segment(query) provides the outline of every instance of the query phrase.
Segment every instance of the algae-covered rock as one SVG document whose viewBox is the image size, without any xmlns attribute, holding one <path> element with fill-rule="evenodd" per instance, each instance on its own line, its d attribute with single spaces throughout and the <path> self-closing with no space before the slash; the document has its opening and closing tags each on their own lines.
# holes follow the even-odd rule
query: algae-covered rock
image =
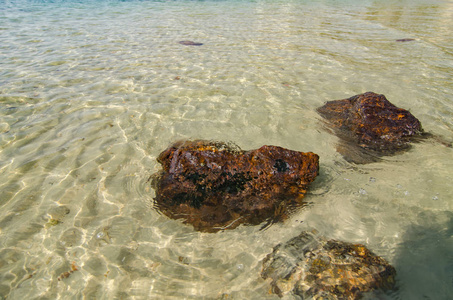
<svg viewBox="0 0 453 300">
<path fill-rule="evenodd" d="M 414 138 L 423 136 L 423 130 L 420 121 L 408 111 L 397 107 L 388 101 L 385 96 L 371 92 L 367 92 L 342 100 L 329 101 L 317 110 L 321 116 L 327 120 L 330 126 L 336 134 L 343 142 L 338 149 L 341 154 L 349 161 L 360 163 L 376 161 L 380 156 L 393 154 L 399 151 L 405 150 L 410 147 L 410 143 Z"/>
<path fill-rule="evenodd" d="M 257 150 L 244 151 L 234 145 L 224 143 L 199 140 L 178 142 L 171 146 L 160 154 L 157 160 L 164 168 L 152 182 L 156 191 L 155 205 L 158 210 L 167 216 L 174 219 L 181 219 L 186 223 L 192 224 L 196 230 L 213 232 L 224 229 L 232 229 L 241 224 L 257 225 L 266 220 L 276 220 L 285 219 L 291 210 L 304 204 L 303 198 L 310 183 L 314 180 L 318 173 L 318 155 L 310 152 L 306 153 L 290 150 L 275 146 L 263 146 Z"/>
<path fill-rule="evenodd" d="M 393 287 L 396 271 L 389 263 L 382 258 L 375 255 L 363 245 L 350 243 L 334 240 L 327 240 L 309 232 L 302 232 L 301 234 L 285 243 L 274 247 L 273 252 L 267 255 L 263 262 L 262 277 L 271 279 L 272 292 L 280 296 L 290 293 L 297 295 L 305 299 L 359 299 L 363 293 L 376 289 L 388 289 Z"/>
</svg>

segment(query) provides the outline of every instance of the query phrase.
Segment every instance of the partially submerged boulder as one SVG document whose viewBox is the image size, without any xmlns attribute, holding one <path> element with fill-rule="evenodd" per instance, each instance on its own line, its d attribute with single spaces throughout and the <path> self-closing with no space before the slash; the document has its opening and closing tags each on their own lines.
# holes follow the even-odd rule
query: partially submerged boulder
<svg viewBox="0 0 453 300">
<path fill-rule="evenodd" d="M 198 140 L 196 141 L 185 141 L 176 143 L 161 153 L 157 159 L 163 169 L 153 181 L 156 192 L 155 205 L 158 210 L 169 217 L 175 219 L 181 219 L 186 223 L 192 224 L 196 230 L 214 232 L 224 229 L 231 229 L 243 224 L 257 225 L 266 220 L 274 220 L 285 219 L 291 210 L 304 204 L 303 198 L 309 185 L 318 174 L 318 155 L 310 152 L 306 153 L 289 150 L 275 146 L 263 146 L 257 150 L 244 151 L 234 145 L 217 142 Z"/>
<path fill-rule="evenodd" d="M 381 156 L 393 154 L 399 151 L 408 149 L 414 138 L 423 136 L 423 130 L 420 121 L 408 111 L 397 107 L 388 101 L 384 95 L 368 92 L 341 100 L 329 101 L 323 106 L 317 109 L 320 115 L 327 120 L 336 134 L 344 143 L 337 149 L 347 160 L 358 163 L 363 163 L 375 161 Z"/>
<path fill-rule="evenodd" d="M 274 247 L 273 252 L 267 255 L 263 262 L 262 277 L 271 279 L 272 292 L 281 297 L 290 293 L 297 295 L 305 299 L 359 299 L 363 293 L 376 289 L 390 289 L 394 286 L 396 271 L 389 263 L 382 258 L 375 255 L 363 245 L 325 239 L 309 232 L 302 232 L 301 234 L 285 243 Z"/>
</svg>

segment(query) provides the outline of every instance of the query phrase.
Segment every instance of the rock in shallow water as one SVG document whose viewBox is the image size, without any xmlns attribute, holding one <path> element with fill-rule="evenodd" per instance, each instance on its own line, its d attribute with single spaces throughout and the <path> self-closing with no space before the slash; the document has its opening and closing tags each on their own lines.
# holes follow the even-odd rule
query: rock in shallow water
<svg viewBox="0 0 453 300">
<path fill-rule="evenodd" d="M 409 38 L 403 38 L 401 39 L 396 39 L 397 42 L 406 42 L 415 41 L 415 39 Z"/>
<path fill-rule="evenodd" d="M 203 43 L 195 42 L 186 40 L 184 41 L 179 41 L 179 45 L 180 44 L 187 46 L 199 46 L 203 45 Z"/>
<path fill-rule="evenodd" d="M 236 146 L 219 142 L 214 142 L 198 140 L 179 142 L 171 146 L 160 154 L 157 160 L 162 164 L 163 169 L 153 181 L 153 185 L 156 191 L 155 205 L 158 210 L 169 217 L 175 219 L 181 219 L 186 223 L 192 224 L 196 230 L 214 232 L 224 229 L 232 229 L 241 224 L 257 225 L 266 220 L 276 220 L 285 219 L 291 210 L 304 204 L 303 198 L 309 185 L 317 176 L 319 167 L 319 156 L 310 152 L 306 153 L 289 150 L 275 146 L 264 146 L 256 150 L 244 151 Z"/>
<path fill-rule="evenodd" d="M 343 142 L 342 146 L 337 150 L 349 161 L 360 163 L 365 163 L 375 161 L 381 156 L 392 154 L 410 147 L 409 142 L 415 138 L 423 136 L 423 130 L 420 121 L 412 115 L 409 111 L 397 107 L 388 101 L 385 96 L 371 92 L 357 95 L 347 99 L 330 101 L 318 109 L 319 114 L 327 120 L 337 135 Z"/>
<path fill-rule="evenodd" d="M 308 232 L 303 232 L 298 236 L 283 244 L 274 247 L 273 252 L 267 255 L 263 262 L 262 277 L 272 279 L 271 285 L 273 293 L 277 294 L 281 297 L 288 293 L 292 293 L 306 299 L 359 299 L 363 293 L 376 289 L 390 289 L 394 286 L 396 271 L 387 261 L 368 250 L 364 245 L 347 243 L 335 240 L 327 240 Z"/>
</svg>

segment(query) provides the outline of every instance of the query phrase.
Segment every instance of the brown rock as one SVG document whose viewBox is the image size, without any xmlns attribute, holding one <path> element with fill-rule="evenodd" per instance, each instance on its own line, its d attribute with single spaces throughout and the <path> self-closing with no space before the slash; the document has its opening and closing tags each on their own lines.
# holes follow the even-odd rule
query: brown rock
<svg viewBox="0 0 453 300">
<path fill-rule="evenodd" d="M 304 299 L 360 299 L 363 293 L 378 289 L 390 289 L 394 287 L 396 271 L 386 260 L 374 254 L 362 244 L 355 244 L 334 240 L 328 240 L 309 232 L 302 232 L 301 234 L 285 243 L 275 246 L 272 253 L 268 254 L 263 261 L 262 277 L 271 279 L 272 292 L 281 297 L 289 293 L 301 296 Z"/>
<path fill-rule="evenodd" d="M 375 161 L 379 156 L 392 154 L 410 147 L 409 142 L 415 137 L 419 137 L 423 134 L 423 130 L 420 121 L 412 115 L 409 111 L 397 107 L 388 101 L 384 95 L 380 95 L 372 92 L 368 92 L 347 99 L 330 101 L 318 109 L 319 114 L 324 117 L 337 135 L 344 143 L 340 151 L 347 160 L 359 163 L 364 162 Z M 361 148 L 358 151 L 350 146 Z"/>
<path fill-rule="evenodd" d="M 199 141 L 178 142 L 161 153 L 157 160 L 162 164 L 163 170 L 152 182 L 156 191 L 155 205 L 158 210 L 169 217 L 175 219 L 182 219 L 186 223 L 192 224 L 196 230 L 214 232 L 224 229 L 231 229 L 243 224 L 255 225 L 267 220 L 273 220 L 285 219 L 291 210 L 304 204 L 303 198 L 310 183 L 314 180 L 318 173 L 318 155 L 310 152 L 306 153 L 288 150 L 277 146 L 264 146 L 256 150 L 244 151 L 235 146 L 219 142 Z"/>
</svg>

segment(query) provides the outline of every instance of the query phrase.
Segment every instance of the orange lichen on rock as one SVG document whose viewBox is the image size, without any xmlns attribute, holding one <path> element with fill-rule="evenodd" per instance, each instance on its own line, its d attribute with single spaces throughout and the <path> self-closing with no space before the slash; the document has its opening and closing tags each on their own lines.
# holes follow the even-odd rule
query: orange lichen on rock
<svg viewBox="0 0 453 300">
<path fill-rule="evenodd" d="M 410 147 L 409 143 L 413 137 L 423 135 L 423 130 L 420 121 L 408 111 L 397 107 L 388 101 L 385 96 L 371 92 L 357 95 L 347 99 L 330 101 L 318 109 L 319 114 L 327 120 L 337 135 L 345 142 L 350 145 L 354 145 L 368 151 L 376 156 L 388 155 Z M 347 153 L 342 153 L 345 158 L 352 156 Z"/>
<path fill-rule="evenodd" d="M 232 229 L 243 223 L 255 225 L 269 219 L 284 219 L 292 208 L 303 205 L 303 198 L 310 183 L 314 180 L 318 173 L 318 155 L 310 152 L 306 153 L 288 150 L 277 146 L 264 146 L 256 150 L 244 151 L 233 145 L 217 142 L 197 140 L 191 141 L 179 142 L 171 146 L 160 154 L 157 160 L 164 168 L 152 182 L 156 191 L 155 205 L 158 210 L 169 217 L 175 219 L 183 219 L 185 223 L 192 224 L 196 230 L 213 232 L 224 229 Z"/>
</svg>

